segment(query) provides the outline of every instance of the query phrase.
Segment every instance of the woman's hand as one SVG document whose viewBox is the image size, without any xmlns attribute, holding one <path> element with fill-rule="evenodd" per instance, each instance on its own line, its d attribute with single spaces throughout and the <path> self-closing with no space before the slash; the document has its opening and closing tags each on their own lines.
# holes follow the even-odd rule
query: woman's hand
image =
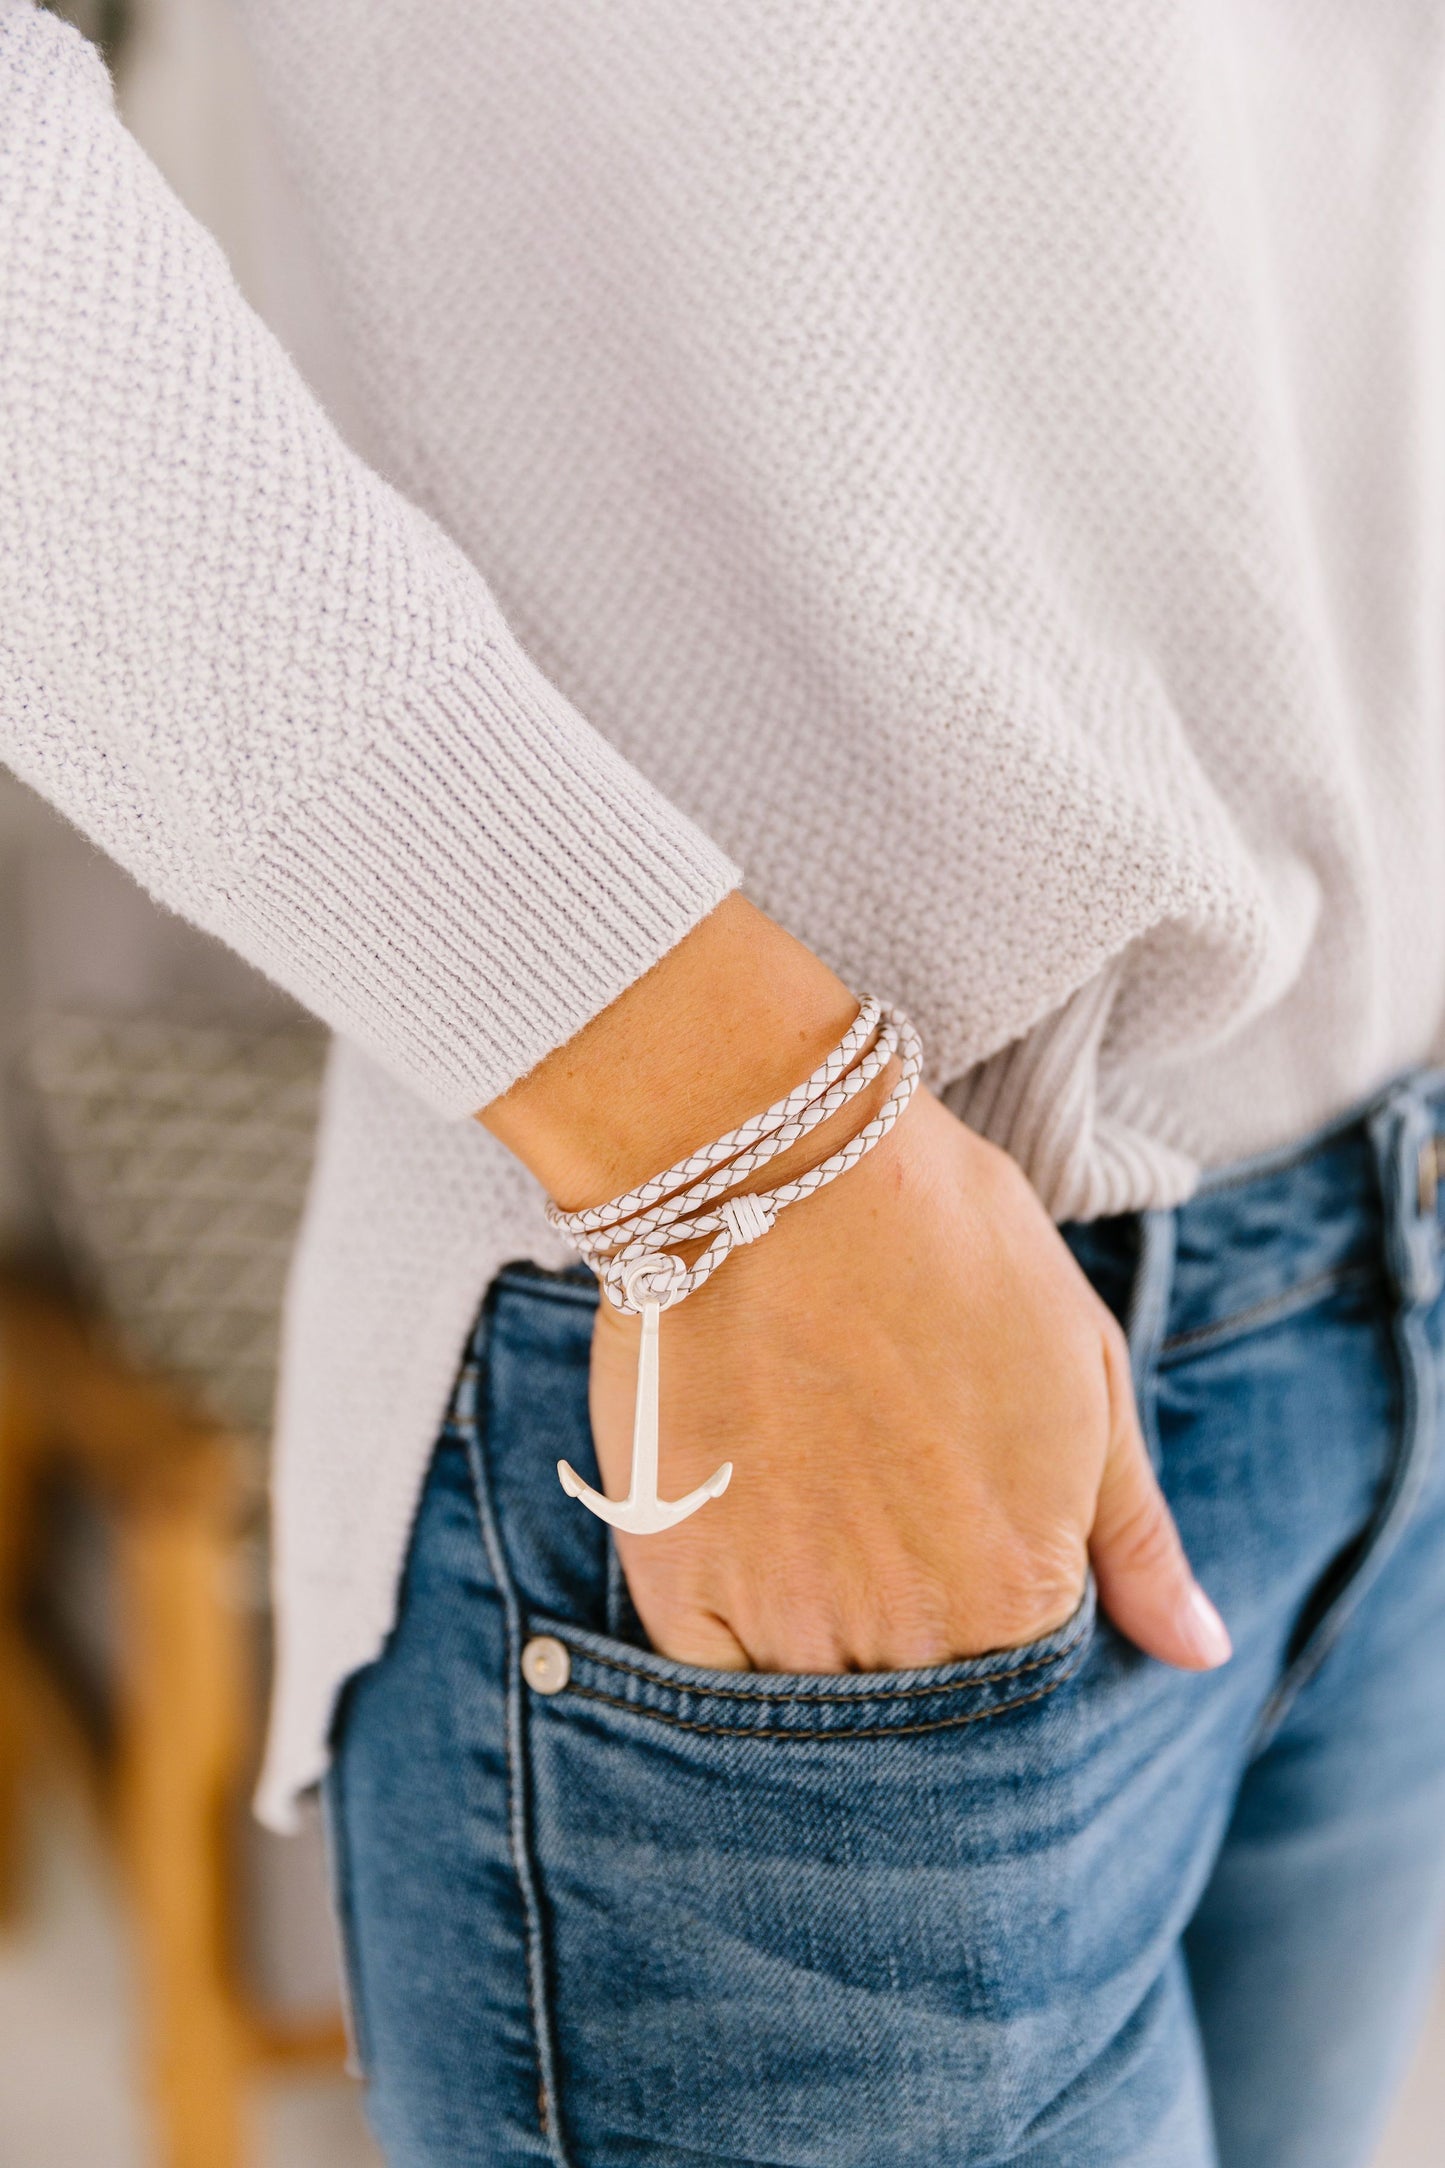
<svg viewBox="0 0 1445 2168">
<path fill-rule="evenodd" d="M 1230 1654 L 1224 1627 L 1191 1576 L 1139 1434 L 1124 1342 L 1016 1166 L 921 1091 L 889 1137 L 839 1181 L 783 1213 L 767 1237 L 735 1253 L 696 1294 L 664 1313 L 661 1331 L 661 1493 L 678 1497 L 731 1458 L 731 1488 L 669 1532 L 618 1540 L 633 1600 L 655 1648 L 701 1666 L 805 1672 L 918 1667 L 1034 1639 L 1066 1620 L 1080 1598 L 1091 1554 L 1105 1609 L 1139 1646 L 1175 1665 L 1206 1669 Z M 755 1112 L 805 1076 L 853 1018 L 853 999 L 817 959 L 740 899 L 731 898 L 650 974 L 482 1116 L 569 1206 L 602 1201 Z M 615 1496 L 627 1489 L 639 1325 L 602 1303 L 594 1339 L 591 1408 L 604 1485 Z M 823 1156 L 862 1122 L 890 1085 L 888 1079 L 757 1179 L 765 1187 Z"/>
<path fill-rule="evenodd" d="M 1016 1166 L 921 1092 L 889 1138 L 845 1177 L 789 1211 L 688 1300 L 664 1313 L 661 1331 L 662 1494 L 682 1495 L 729 1458 L 736 1472 L 726 1494 L 663 1535 L 617 1537 L 630 1592 L 653 1645 L 666 1656 L 709 1667 L 819 1673 L 923 1666 L 1035 1639 L 1063 1622 L 1079 1602 L 1091 1549 L 1102 1599 L 1117 1625 L 1149 1652 L 1184 1667 L 1209 1667 L 1229 1654 L 1222 1626 L 1195 1587 L 1138 1432 L 1123 1335 L 1088 1284 Z M 639 1323 L 602 1303 L 593 1342 L 592 1418 L 605 1486 L 613 1496 L 627 1490 Z"/>
</svg>

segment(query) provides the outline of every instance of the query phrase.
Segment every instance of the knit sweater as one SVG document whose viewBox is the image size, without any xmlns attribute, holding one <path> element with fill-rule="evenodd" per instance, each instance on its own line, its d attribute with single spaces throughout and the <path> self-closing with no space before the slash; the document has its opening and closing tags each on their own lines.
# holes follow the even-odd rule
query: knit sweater
<svg viewBox="0 0 1445 2168">
<path fill-rule="evenodd" d="M 263 1807 L 278 1822 L 321 1769 L 337 1686 L 384 1645 L 419 1485 L 471 1316 L 501 1260 L 560 1258 L 533 1183 L 468 1116 L 635 980 L 737 881 L 848 978 L 908 1008 L 954 1108 L 1018 1157 L 1060 1218 L 1178 1200 L 1205 1166 L 1284 1140 L 1439 1046 L 1445 1007 L 1445 549 L 1444 16 L 1403 0 L 887 0 L 628 0 L 539 8 L 530 0 L 242 0 L 245 21 L 347 389 L 345 438 L 114 116 L 104 69 L 78 38 L 23 0 L 0 0 L 0 751 L 166 904 L 223 937 L 335 1027 L 318 1165 L 293 1277 L 276 1439 L 280 1681 Z"/>
</svg>

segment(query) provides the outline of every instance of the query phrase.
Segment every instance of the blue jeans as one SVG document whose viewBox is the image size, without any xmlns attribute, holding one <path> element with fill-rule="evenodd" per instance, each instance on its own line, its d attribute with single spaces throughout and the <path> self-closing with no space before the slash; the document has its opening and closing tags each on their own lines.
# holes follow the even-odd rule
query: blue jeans
<svg viewBox="0 0 1445 2168">
<path fill-rule="evenodd" d="M 739 2168 L 743 2163 L 809 2168 L 1357 2168 L 1366 2161 L 1421 2012 L 1445 1906 L 1445 1475 L 1435 1448 L 1445 1325 L 1433 1138 L 1445 1128 L 1445 1078 L 1407 1078 L 1356 1118 L 1292 1151 L 1215 1178 L 1182 1209 L 1066 1229 L 1079 1263 L 1128 1326 L 1144 1425 L 1191 1558 L 1234 1633 L 1237 1655 L 1220 1673 L 1187 1676 L 1141 1656 L 1086 1599 L 1067 1626 L 1036 1644 L 909 1674 L 798 1678 L 705 1673 L 653 1655 L 639 1630 L 605 1528 L 558 1491 L 559 1455 L 597 1481 L 586 1410 L 591 1282 L 509 1268 L 488 1295 L 420 1511 L 395 1635 L 344 1696 L 328 1802 L 357 2033 L 374 2124 L 393 2168 Z M 550 1670 L 522 1653 L 551 1636 Z"/>
</svg>

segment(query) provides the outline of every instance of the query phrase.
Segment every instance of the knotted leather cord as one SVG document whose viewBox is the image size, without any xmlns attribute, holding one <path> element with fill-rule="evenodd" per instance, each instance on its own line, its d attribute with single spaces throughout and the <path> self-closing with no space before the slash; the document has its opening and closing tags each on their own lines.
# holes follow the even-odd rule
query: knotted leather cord
<svg viewBox="0 0 1445 2168">
<path fill-rule="evenodd" d="M 823 1188 L 854 1166 L 889 1133 L 915 1092 L 922 1070 L 922 1047 L 912 1023 L 902 1012 L 866 995 L 848 1032 L 808 1079 L 768 1109 L 628 1193 L 601 1205 L 568 1213 L 549 1200 L 547 1218 L 591 1264 L 607 1297 L 619 1311 L 640 1313 L 646 1305 L 668 1308 L 699 1288 L 734 1250 L 768 1233 L 780 1211 Z M 772 1191 L 742 1192 L 713 1207 L 712 1200 L 807 1136 L 881 1074 L 896 1054 L 902 1071 L 884 1103 L 866 1125 L 828 1158 Z M 711 1236 L 707 1248 L 690 1266 L 675 1252 L 678 1247 Z"/>
</svg>

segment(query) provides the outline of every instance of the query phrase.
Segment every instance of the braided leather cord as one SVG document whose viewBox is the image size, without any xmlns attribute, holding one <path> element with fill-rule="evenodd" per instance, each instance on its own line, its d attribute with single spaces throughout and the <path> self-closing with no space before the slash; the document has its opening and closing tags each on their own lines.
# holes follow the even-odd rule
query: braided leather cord
<svg viewBox="0 0 1445 2168">
<path fill-rule="evenodd" d="M 580 1235 L 600 1232 L 639 1213 L 675 1191 L 690 1187 L 722 1162 L 731 1159 L 801 1116 L 814 1100 L 848 1070 L 873 1037 L 881 1018 L 881 1003 L 873 996 L 862 996 L 857 1017 L 841 1041 L 810 1076 L 779 1101 L 723 1137 L 703 1147 L 632 1191 L 601 1205 L 568 1213 L 549 1200 L 547 1219 L 575 1243 Z"/>
<path fill-rule="evenodd" d="M 734 1250 L 769 1231 L 779 1211 L 815 1193 L 852 1168 L 889 1133 L 913 1095 L 922 1071 L 922 1044 L 906 1015 L 866 995 L 850 1030 L 811 1076 L 772 1107 L 620 1198 L 570 1214 L 549 1202 L 548 1218 L 591 1263 L 609 1300 L 620 1310 L 639 1313 L 647 1303 L 668 1308 L 699 1288 Z M 881 1073 L 896 1054 L 902 1070 L 887 1100 L 867 1124 L 828 1158 L 772 1191 L 740 1193 L 711 1209 L 712 1200 L 817 1128 Z M 707 1248 L 690 1266 L 674 1253 L 677 1246 L 710 1236 Z"/>
</svg>

